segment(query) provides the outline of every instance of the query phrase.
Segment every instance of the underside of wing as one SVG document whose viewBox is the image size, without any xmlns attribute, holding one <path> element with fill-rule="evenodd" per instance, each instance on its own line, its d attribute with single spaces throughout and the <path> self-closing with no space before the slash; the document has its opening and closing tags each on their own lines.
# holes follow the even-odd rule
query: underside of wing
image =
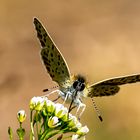
<svg viewBox="0 0 140 140">
<path fill-rule="evenodd" d="M 104 80 L 100 82 L 94 84 L 89 87 L 89 91 L 88 96 L 91 97 L 104 96 L 108 96 L 116 94 L 118 92 L 119 92 L 120 87 L 118 86 L 125 84 L 140 82 L 140 74 L 133 74 L 135 75 L 131 75 L 119 77 L 115 77 L 110 79 Z"/>
<path fill-rule="evenodd" d="M 45 66 L 53 81 L 57 82 L 60 85 L 62 85 L 66 80 L 70 78 L 70 74 L 69 69 L 65 61 L 65 60 L 60 52 L 51 38 L 43 26 L 36 17 L 35 19 L 34 17 L 34 22 L 35 28 L 37 32 L 37 37 L 38 37 L 42 47 L 41 54 L 41 56 Z"/>
</svg>

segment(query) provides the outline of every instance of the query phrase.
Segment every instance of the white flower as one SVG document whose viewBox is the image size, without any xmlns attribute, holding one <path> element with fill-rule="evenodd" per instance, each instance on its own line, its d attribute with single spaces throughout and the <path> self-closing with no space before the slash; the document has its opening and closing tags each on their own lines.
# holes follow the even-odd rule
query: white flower
<svg viewBox="0 0 140 140">
<path fill-rule="evenodd" d="M 79 126 L 80 125 L 80 123 L 76 117 L 69 113 L 69 122 L 68 125 L 69 127 L 72 127 L 72 128 L 77 128 L 77 126 Z M 79 128 L 79 127 L 78 128 Z"/>
<path fill-rule="evenodd" d="M 25 110 L 20 110 L 19 112 L 18 110 L 17 117 L 18 121 L 21 123 L 26 119 L 26 115 Z"/>
<path fill-rule="evenodd" d="M 48 125 L 50 128 L 54 128 L 61 124 L 60 122 L 59 124 L 59 120 L 58 117 L 54 116 L 55 117 L 50 117 L 48 121 Z"/>
<path fill-rule="evenodd" d="M 44 104 L 44 100 L 46 100 L 46 98 L 42 97 L 33 97 L 30 101 L 30 109 L 33 110 L 34 109 L 38 111 L 41 110 Z"/>
<path fill-rule="evenodd" d="M 68 109 L 61 104 L 57 103 L 56 105 L 55 103 L 55 116 L 59 117 L 57 118 L 62 118 L 63 121 L 66 121 L 67 119 L 68 113 Z"/>
<path fill-rule="evenodd" d="M 76 128 L 78 128 L 78 129 L 82 127 L 82 124 L 79 122 L 76 123 Z"/>
<path fill-rule="evenodd" d="M 88 127 L 86 126 L 79 128 L 77 132 L 75 132 L 79 135 L 86 135 L 89 131 Z"/>
<path fill-rule="evenodd" d="M 80 135 L 74 134 L 76 135 L 72 135 L 72 140 L 78 140 L 79 136 Z"/>
<path fill-rule="evenodd" d="M 48 112 L 54 112 L 55 108 L 55 104 L 51 101 L 47 99 L 46 101 L 45 99 L 45 106 Z"/>
<path fill-rule="evenodd" d="M 85 140 L 85 136 L 80 137 L 79 135 L 75 134 L 73 135 L 72 136 L 72 140 Z"/>
</svg>

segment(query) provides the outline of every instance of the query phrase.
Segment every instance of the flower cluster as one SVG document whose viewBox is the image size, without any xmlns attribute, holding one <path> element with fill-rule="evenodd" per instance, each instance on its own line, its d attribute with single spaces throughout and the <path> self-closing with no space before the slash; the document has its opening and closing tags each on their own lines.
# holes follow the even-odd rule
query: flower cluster
<svg viewBox="0 0 140 140">
<path fill-rule="evenodd" d="M 76 117 L 69 113 L 68 114 L 68 109 L 61 104 L 52 102 L 46 97 L 33 97 L 30 102 L 30 109 L 32 113 L 31 119 L 33 126 L 32 126 L 33 128 L 35 124 L 41 123 L 40 127 L 36 130 L 38 130 L 39 138 L 41 140 L 48 139 L 56 135 L 61 135 L 65 133 L 73 132 L 74 134 L 69 137 L 72 137 L 72 140 L 77 140 L 81 138 L 84 138 L 86 134 L 87 134 L 89 130 L 87 127 L 88 126 L 82 126 L 82 125 L 78 120 Z M 34 117 L 32 119 L 33 113 L 34 115 Z M 34 110 L 34 113 L 33 112 Z M 37 126 L 38 128 L 38 125 Z"/>
</svg>

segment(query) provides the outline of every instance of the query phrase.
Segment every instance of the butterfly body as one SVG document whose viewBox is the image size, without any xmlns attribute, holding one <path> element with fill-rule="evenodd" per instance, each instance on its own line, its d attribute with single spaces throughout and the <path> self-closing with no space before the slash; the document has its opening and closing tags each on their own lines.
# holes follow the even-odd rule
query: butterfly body
<svg viewBox="0 0 140 140">
<path fill-rule="evenodd" d="M 133 83 L 140 82 L 140 74 L 135 74 L 117 77 L 112 78 L 101 81 L 98 82 L 91 85 L 88 85 L 84 77 L 80 75 L 72 76 L 69 69 L 67 64 L 63 56 L 43 26 L 40 21 L 36 18 L 34 18 L 34 22 L 35 28 L 37 32 L 37 37 L 38 37 L 41 44 L 41 57 L 46 68 L 49 74 L 53 81 L 55 81 L 59 86 L 59 90 L 56 91 L 58 92 L 60 97 L 66 102 L 70 102 L 78 106 L 78 110 L 81 106 L 84 108 L 82 112 L 84 111 L 86 105 L 82 103 L 82 98 L 85 97 L 92 97 L 90 98 L 97 97 L 114 95 L 119 92 L 120 88 L 121 85 Z"/>
<path fill-rule="evenodd" d="M 60 91 L 61 91 L 60 95 L 62 98 L 63 99 L 67 101 L 67 102 L 73 100 L 75 101 L 73 102 L 77 105 L 81 104 L 82 102 L 82 98 L 85 97 L 86 97 L 87 90 L 86 85 L 87 85 L 85 81 L 85 78 L 80 75 L 76 75 L 78 76 L 73 76 L 71 77 L 69 83 L 68 80 L 65 84 L 64 82 L 64 86 L 60 86 Z"/>
</svg>

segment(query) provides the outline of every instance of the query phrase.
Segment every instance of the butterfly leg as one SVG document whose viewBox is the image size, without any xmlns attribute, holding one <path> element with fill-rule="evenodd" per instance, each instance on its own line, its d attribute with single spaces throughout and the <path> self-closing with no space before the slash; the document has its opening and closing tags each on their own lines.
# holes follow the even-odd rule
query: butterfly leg
<svg viewBox="0 0 140 140">
<path fill-rule="evenodd" d="M 59 90 L 55 90 L 43 96 L 40 97 L 47 97 L 52 94 L 54 93 L 58 93 L 58 97 L 52 101 L 55 102 L 56 101 L 61 97 L 60 94 L 61 91 Z"/>
<path fill-rule="evenodd" d="M 84 111 L 85 111 L 86 105 L 82 103 L 81 108 L 82 106 L 82 110 L 79 116 L 78 117 L 79 121 L 81 117 Z"/>
<path fill-rule="evenodd" d="M 52 101 L 55 102 L 61 97 L 65 99 L 63 104 L 64 104 L 68 96 L 65 97 L 65 94 L 61 91 L 57 89 L 58 90 L 55 90 L 43 96 L 40 97 L 47 97 L 54 93 L 57 93 L 58 95 L 58 97 Z"/>
<path fill-rule="evenodd" d="M 67 100 L 69 96 L 69 94 L 66 94 L 65 99 L 64 97 L 63 106 Z"/>
<path fill-rule="evenodd" d="M 63 101 L 64 99 L 63 104 L 65 104 L 65 102 L 69 99 L 70 95 L 70 92 L 65 93 L 59 90 L 59 96 L 62 97 Z"/>
<path fill-rule="evenodd" d="M 74 108 L 78 107 L 75 105 L 73 106 L 69 109 L 69 114 Z"/>
<path fill-rule="evenodd" d="M 47 97 L 54 93 L 59 93 L 61 91 L 59 90 L 55 90 L 43 96 Z"/>
<path fill-rule="evenodd" d="M 79 115 L 78 116 L 79 121 L 80 119 L 80 118 L 84 111 L 85 111 L 86 105 L 84 104 L 79 100 L 78 100 L 77 104 L 78 102 L 78 107 L 76 112 L 76 116 L 77 115 L 81 107 L 82 109 Z"/>
<path fill-rule="evenodd" d="M 53 100 L 53 102 L 55 102 L 60 98 L 60 94 L 56 99 Z"/>
</svg>

